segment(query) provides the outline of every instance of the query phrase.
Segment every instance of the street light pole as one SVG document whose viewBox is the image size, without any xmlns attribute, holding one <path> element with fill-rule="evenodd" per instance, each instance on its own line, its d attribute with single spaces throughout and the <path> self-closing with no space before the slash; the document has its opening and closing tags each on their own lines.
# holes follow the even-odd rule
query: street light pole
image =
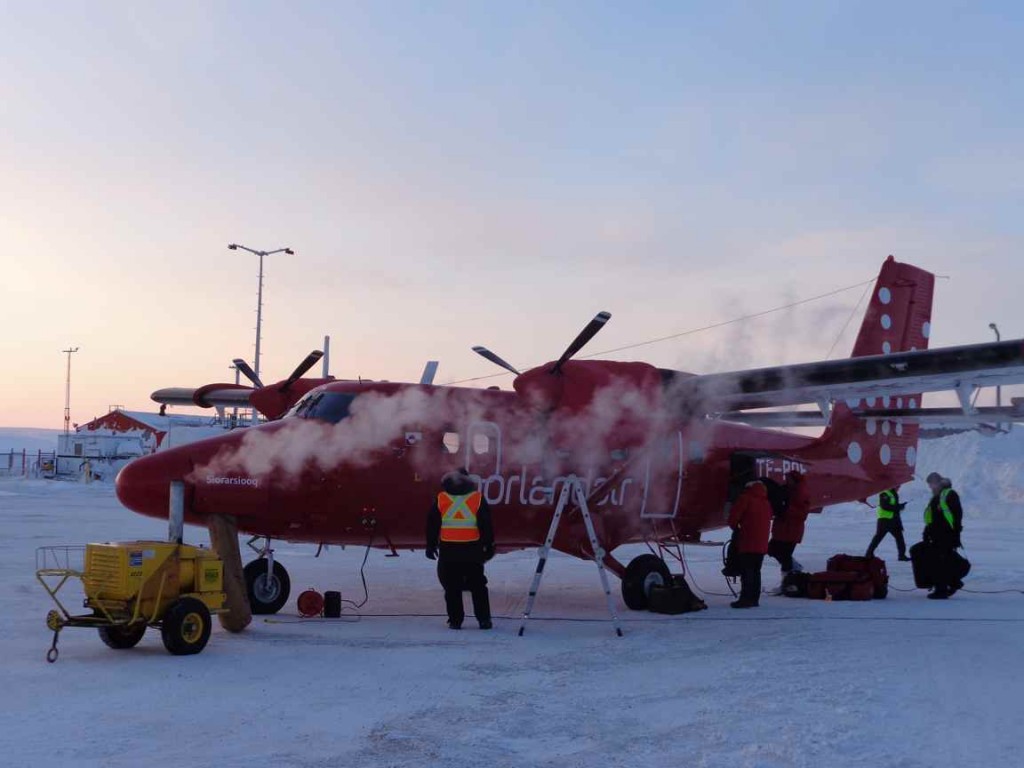
<svg viewBox="0 0 1024 768">
<path fill-rule="evenodd" d="M 65 437 L 69 434 L 70 428 L 70 403 L 71 381 L 71 355 L 79 350 L 79 347 L 69 348 L 61 352 L 67 355 L 65 405 L 64 412 L 64 433 Z"/>
<path fill-rule="evenodd" d="M 294 254 L 293 250 L 287 247 L 269 251 L 258 250 L 236 243 L 231 243 L 227 247 L 232 250 L 243 250 L 258 256 L 259 260 L 259 270 L 257 304 L 257 316 L 254 371 L 258 380 L 260 372 L 261 354 L 262 301 L 262 297 L 264 278 L 264 258 L 269 255 L 273 255 L 279 253 Z M 258 417 L 254 408 L 253 413 L 253 423 L 256 423 Z"/>
</svg>

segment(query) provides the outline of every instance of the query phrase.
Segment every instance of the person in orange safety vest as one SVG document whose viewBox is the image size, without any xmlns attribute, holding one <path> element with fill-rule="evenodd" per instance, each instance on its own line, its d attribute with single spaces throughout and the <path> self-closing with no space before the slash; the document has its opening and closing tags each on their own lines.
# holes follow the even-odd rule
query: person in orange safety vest
<svg viewBox="0 0 1024 768">
<path fill-rule="evenodd" d="M 465 617 L 462 592 L 468 589 L 472 595 L 474 613 L 481 629 L 492 629 L 492 622 L 484 563 L 494 556 L 494 539 L 490 508 L 475 482 L 464 468 L 447 474 L 442 478 L 442 488 L 427 518 L 426 555 L 429 560 L 438 559 L 438 577 L 444 589 L 449 628 L 460 630 Z"/>
</svg>

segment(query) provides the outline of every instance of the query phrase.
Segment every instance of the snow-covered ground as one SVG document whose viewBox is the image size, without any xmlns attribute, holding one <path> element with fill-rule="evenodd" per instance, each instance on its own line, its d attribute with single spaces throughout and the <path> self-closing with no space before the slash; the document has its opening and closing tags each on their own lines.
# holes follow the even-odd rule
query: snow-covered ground
<svg viewBox="0 0 1024 768">
<path fill-rule="evenodd" d="M 42 622 L 50 604 L 33 575 L 36 546 L 92 540 L 164 537 L 166 525 L 121 510 L 109 485 L 0 480 L 0 608 L 5 619 L 0 667 L 0 764 L 15 766 L 125 766 L 179 764 L 198 766 L 644 766 L 809 766 L 991 767 L 1019 765 L 1024 669 L 1024 508 L 1020 500 L 1024 444 L 1017 434 L 996 440 L 964 436 L 925 445 L 919 470 L 939 469 L 957 478 L 967 503 L 966 553 L 974 564 L 969 590 L 1016 590 L 1003 594 L 962 593 L 946 603 L 926 601 L 922 592 L 894 590 L 888 600 L 852 605 L 766 597 L 757 611 L 731 611 L 715 548 L 688 549 L 694 582 L 709 593 L 710 610 L 677 618 L 622 612 L 627 636 L 616 639 L 607 623 L 594 565 L 561 557 L 549 564 L 536 615 L 573 620 L 535 621 L 519 639 L 517 618 L 499 619 L 495 632 L 444 629 L 441 596 L 431 565 L 419 552 L 394 558 L 371 552 L 367 569 L 371 597 L 359 621 L 297 622 L 292 599 L 283 615 L 234 637 L 218 629 L 199 657 L 171 657 L 153 632 L 132 652 L 111 652 L 88 630 L 66 630 L 58 664 L 43 661 L 51 637 Z M 317 560 L 312 547 L 282 544 L 277 553 L 292 575 L 293 597 L 309 585 L 361 598 L 358 570 L 363 551 L 332 548 Z M 812 519 L 798 559 L 817 570 L 832 552 L 862 552 L 873 531 L 872 511 L 846 506 Z M 500 556 L 489 567 L 495 613 L 518 617 L 535 564 L 533 552 Z M 908 565 L 896 562 L 892 542 L 882 545 L 897 588 L 912 588 Z M 906 490 L 908 531 L 913 540 L 923 496 L 920 484 Z M 206 541 L 203 530 L 188 529 L 190 541 Z M 774 584 L 777 572 L 766 566 L 766 586 Z"/>
</svg>

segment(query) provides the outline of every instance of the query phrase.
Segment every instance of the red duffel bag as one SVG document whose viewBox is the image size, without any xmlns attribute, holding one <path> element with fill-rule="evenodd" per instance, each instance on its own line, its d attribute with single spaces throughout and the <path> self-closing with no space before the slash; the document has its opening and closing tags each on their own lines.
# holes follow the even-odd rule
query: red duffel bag
<svg viewBox="0 0 1024 768">
<path fill-rule="evenodd" d="M 827 571 L 862 573 L 867 575 L 873 586 L 873 598 L 878 599 L 883 599 L 887 597 L 889 580 L 885 561 L 876 557 L 853 556 L 844 554 L 839 554 L 830 558 L 827 563 Z"/>
<path fill-rule="evenodd" d="M 859 601 L 871 600 L 874 595 L 874 585 L 870 577 L 863 572 L 830 570 L 813 574 L 809 577 L 807 589 L 807 597 L 813 599 L 823 599 Z"/>
</svg>

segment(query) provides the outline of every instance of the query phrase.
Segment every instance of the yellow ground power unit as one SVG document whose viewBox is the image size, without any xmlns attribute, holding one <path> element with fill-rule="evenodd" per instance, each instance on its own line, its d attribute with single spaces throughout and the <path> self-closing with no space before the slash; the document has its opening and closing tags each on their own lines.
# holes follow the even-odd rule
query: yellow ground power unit
<svg viewBox="0 0 1024 768">
<path fill-rule="evenodd" d="M 213 550 L 173 542 L 151 541 L 88 544 L 83 547 L 44 547 L 37 550 L 37 578 L 57 605 L 47 616 L 47 626 L 54 632 L 53 643 L 47 655 L 48 661 L 56 661 L 59 633 L 65 627 L 95 627 L 104 643 L 113 649 L 128 649 L 138 644 L 149 627 L 159 628 L 165 648 L 174 655 L 196 654 L 203 650 L 210 636 L 212 614 L 224 612 L 223 563 Z M 73 580 L 79 580 L 85 596 L 84 606 L 90 613 L 72 616 L 62 601 L 60 592 Z"/>
</svg>

